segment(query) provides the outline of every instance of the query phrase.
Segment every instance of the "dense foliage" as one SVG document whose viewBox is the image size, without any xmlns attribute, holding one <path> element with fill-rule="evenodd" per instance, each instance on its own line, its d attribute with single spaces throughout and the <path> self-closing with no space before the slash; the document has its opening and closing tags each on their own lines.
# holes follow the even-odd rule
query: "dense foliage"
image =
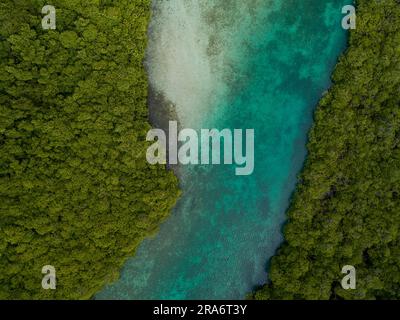
<svg viewBox="0 0 400 320">
<path fill-rule="evenodd" d="M 2 0 L 0 4 L 0 299 L 89 298 L 105 284 L 116 279 L 122 264 L 128 256 L 132 256 L 138 244 L 143 238 L 152 234 L 174 204 L 179 193 L 176 178 L 162 166 L 148 166 L 145 154 L 148 144 L 144 139 L 150 127 L 148 123 L 146 75 L 142 63 L 147 42 L 146 36 L 151 0 L 54 0 L 50 2 L 57 8 L 57 30 L 43 30 L 41 9 L 49 2 L 42 0 Z M 52 265 L 56 268 L 57 290 L 43 290 L 41 285 L 43 265 Z"/>
<path fill-rule="evenodd" d="M 321 101 L 315 116 L 315 123 L 309 138 L 309 155 L 289 212 L 289 220 L 285 228 L 286 242 L 272 260 L 270 268 L 270 282 L 255 294 L 255 299 L 400 299 L 400 2 L 395 0 L 357 0 L 357 29 L 351 31 L 349 48 L 338 64 L 333 77 L 334 85 Z M 357 290 L 343 290 L 339 282 L 345 275 L 340 272 L 345 265 L 354 265 L 357 272 Z"/>
</svg>

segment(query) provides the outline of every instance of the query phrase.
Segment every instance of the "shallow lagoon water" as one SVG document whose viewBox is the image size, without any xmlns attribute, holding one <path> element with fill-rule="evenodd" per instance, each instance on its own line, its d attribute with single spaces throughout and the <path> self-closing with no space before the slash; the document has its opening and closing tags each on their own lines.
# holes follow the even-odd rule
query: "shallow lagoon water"
<svg viewBox="0 0 400 320">
<path fill-rule="evenodd" d="M 255 129 L 255 170 L 252 176 L 235 176 L 235 166 L 181 166 L 177 170 L 183 193 L 171 215 L 154 238 L 145 240 L 138 249 L 137 254 L 126 263 L 117 282 L 107 286 L 97 295 L 97 299 L 242 299 L 256 286 L 263 284 L 267 278 L 267 262 L 283 240 L 281 230 L 290 197 L 295 188 L 297 175 L 300 171 L 306 155 L 306 139 L 316 104 L 330 84 L 330 76 L 338 57 L 346 46 L 346 33 L 341 27 L 341 8 L 350 2 L 343 0 L 246 0 L 154 0 L 148 52 L 146 63 L 152 88 L 174 107 L 180 126 L 197 129 L 204 128 Z M 152 105 L 159 115 L 168 112 L 167 104 Z"/>
</svg>

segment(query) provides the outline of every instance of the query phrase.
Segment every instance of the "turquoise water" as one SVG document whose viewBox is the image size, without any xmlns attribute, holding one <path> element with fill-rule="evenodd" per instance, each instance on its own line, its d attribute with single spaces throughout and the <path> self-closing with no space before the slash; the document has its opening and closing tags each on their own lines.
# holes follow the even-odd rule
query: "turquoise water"
<svg viewBox="0 0 400 320">
<path fill-rule="evenodd" d="M 97 295 L 97 299 L 241 299 L 256 286 L 265 283 L 267 276 L 267 262 L 282 241 L 281 227 L 285 220 L 285 212 L 306 154 L 306 137 L 312 122 L 312 113 L 319 99 L 330 84 L 329 78 L 338 57 L 346 45 L 346 32 L 341 29 L 341 8 L 350 2 L 345 0 L 228 1 L 156 0 L 151 28 L 148 61 L 150 81 L 155 89 L 175 106 L 181 126 L 195 128 L 255 128 L 255 170 L 252 176 L 235 176 L 234 166 L 187 166 L 177 168 L 183 194 L 169 219 L 161 226 L 158 234 L 152 239 L 145 240 L 138 250 L 136 256 L 130 259 L 123 268 L 120 279 Z M 167 106 L 156 105 L 161 110 Z"/>
</svg>

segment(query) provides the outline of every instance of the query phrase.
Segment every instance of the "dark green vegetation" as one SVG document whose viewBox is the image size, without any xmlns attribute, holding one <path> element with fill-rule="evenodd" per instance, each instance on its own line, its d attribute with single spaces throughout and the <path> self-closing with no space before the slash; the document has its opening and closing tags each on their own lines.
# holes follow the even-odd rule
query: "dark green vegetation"
<svg viewBox="0 0 400 320">
<path fill-rule="evenodd" d="M 285 243 L 271 262 L 269 283 L 255 294 L 256 299 L 400 299 L 400 2 L 393 0 L 378 1 L 358 0 L 357 29 L 351 32 L 349 49 L 338 64 L 333 77 L 334 85 L 321 101 L 315 116 L 315 124 L 310 134 L 309 155 L 289 212 L 289 220 L 285 228 Z M 344 291 L 339 283 L 344 276 L 340 271 L 344 265 L 355 265 L 357 272 L 357 290 Z"/>
<path fill-rule="evenodd" d="M 49 298 L 89 298 L 105 284 L 116 279 L 123 263 L 145 237 L 151 235 L 173 206 L 179 193 L 176 178 L 162 166 L 148 166 L 145 155 L 148 144 L 145 139 L 148 130 L 147 91 L 146 75 L 142 63 L 146 45 L 146 35 L 151 0 L 55 0 L 50 3 L 57 8 L 57 30 L 42 30 L 41 23 L 42 18 L 41 9 L 48 1 L 30 0 L 2 0 L 0 4 L 0 299 Z M 41 286 L 43 265 L 53 265 L 57 272 L 57 290 L 43 290 Z"/>
</svg>

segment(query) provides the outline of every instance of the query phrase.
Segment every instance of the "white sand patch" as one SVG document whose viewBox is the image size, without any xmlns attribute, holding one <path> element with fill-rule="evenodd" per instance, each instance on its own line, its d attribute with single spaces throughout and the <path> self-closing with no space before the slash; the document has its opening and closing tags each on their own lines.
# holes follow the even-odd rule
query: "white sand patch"
<svg viewBox="0 0 400 320">
<path fill-rule="evenodd" d="M 149 42 L 147 61 L 150 81 L 154 89 L 161 93 L 176 106 L 177 115 L 182 125 L 195 128 L 200 125 L 205 112 L 211 112 L 218 93 L 219 76 L 215 72 L 215 65 L 213 69 L 211 58 L 206 54 L 210 38 L 210 30 L 202 18 L 201 3 L 197 0 L 156 0 L 153 5 L 155 7 L 150 27 L 151 32 Z"/>
</svg>

